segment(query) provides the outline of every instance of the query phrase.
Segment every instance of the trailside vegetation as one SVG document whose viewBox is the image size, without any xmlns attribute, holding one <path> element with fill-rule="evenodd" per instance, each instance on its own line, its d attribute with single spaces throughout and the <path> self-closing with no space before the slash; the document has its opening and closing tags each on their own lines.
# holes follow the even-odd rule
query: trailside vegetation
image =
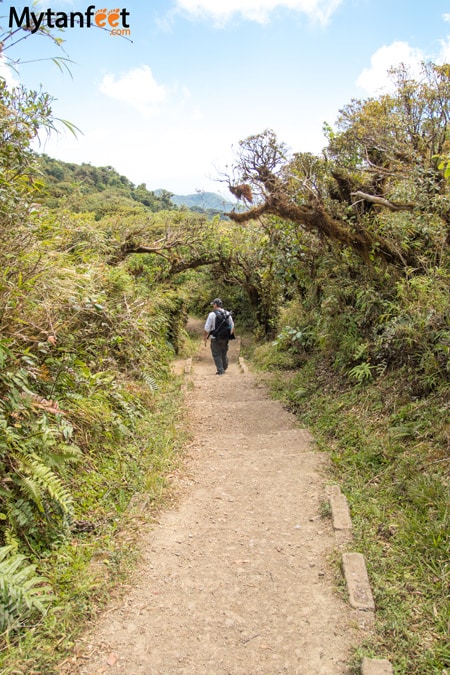
<svg viewBox="0 0 450 675">
<path fill-rule="evenodd" d="M 126 237 L 127 228 L 137 220 L 157 237 L 166 227 L 174 209 L 167 194 L 156 198 L 141 186 L 136 188 L 112 169 L 67 165 L 36 155 L 31 146 L 40 131 L 54 128 L 49 95 L 20 88 L 11 90 L 0 79 L 0 573 L 0 669 L 4 672 L 50 672 L 72 642 L 74 633 L 90 617 L 131 561 L 130 546 L 138 523 L 149 519 L 139 511 L 139 504 L 158 504 L 164 491 L 165 477 L 176 461 L 176 448 L 182 443 L 183 431 L 173 420 L 180 420 L 180 389 L 170 370 L 170 363 L 180 346 L 185 318 L 183 290 L 174 283 L 159 284 L 160 268 L 148 261 L 145 268 L 130 260 L 118 267 L 108 261 Z"/>
<path fill-rule="evenodd" d="M 404 67 L 393 72 L 393 93 L 344 106 L 334 127 L 326 126 L 327 146 L 321 155 L 290 151 L 269 129 L 240 141 L 232 174 L 222 177 L 242 206 L 223 219 L 173 207 L 170 192 L 154 193 L 133 184 L 110 167 L 68 164 L 32 152 L 32 143 L 41 129 L 54 129 L 49 95 L 0 86 L 0 591 L 1 668 L 8 673 L 18 668 L 49 672 L 70 648 L 82 618 L 88 621 L 129 562 L 136 501 L 158 502 L 183 433 L 174 421 L 179 419 L 179 385 L 170 370 L 170 360 L 187 344 L 183 328 L 188 311 L 204 312 L 212 296 L 223 295 L 239 329 L 253 334 L 246 344 L 256 366 L 270 371 L 273 390 L 313 430 L 320 446 L 332 454 L 334 476 L 349 498 L 355 530 L 353 547 L 365 552 L 377 606 L 377 628 L 355 654 L 355 671 L 363 654 L 389 658 L 399 674 L 445 673 L 449 666 L 449 457 L 450 295 L 449 66 L 426 63 L 420 79 L 413 79 Z"/>
</svg>

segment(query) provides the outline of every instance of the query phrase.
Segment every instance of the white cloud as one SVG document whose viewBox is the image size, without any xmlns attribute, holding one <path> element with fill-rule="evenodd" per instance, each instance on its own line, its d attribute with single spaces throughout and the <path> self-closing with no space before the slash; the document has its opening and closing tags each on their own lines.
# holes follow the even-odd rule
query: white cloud
<svg viewBox="0 0 450 675">
<path fill-rule="evenodd" d="M 393 86 L 388 74 L 388 69 L 404 64 L 413 76 L 419 76 L 421 71 L 421 64 L 425 59 L 425 55 L 421 50 L 410 47 L 407 43 L 398 41 L 388 46 L 383 46 L 376 51 L 371 58 L 371 67 L 364 69 L 357 79 L 356 84 L 368 92 L 369 95 L 376 95 L 383 91 L 388 91 Z"/>
<path fill-rule="evenodd" d="M 217 192 L 223 185 L 217 182 L 217 167 L 223 168 L 223 164 L 231 153 L 231 145 L 240 134 L 235 128 L 224 131 L 217 126 L 211 127 L 203 123 L 180 117 L 175 125 L 165 116 L 156 124 L 149 124 L 143 119 L 134 119 L 132 124 L 119 123 L 120 118 L 117 110 L 112 110 L 112 120 L 103 121 L 93 120 L 91 126 L 84 135 L 75 139 L 70 134 L 52 135 L 39 150 L 67 162 L 90 163 L 94 166 L 112 166 L 120 173 L 136 184 L 145 183 L 150 190 L 165 188 L 178 194 L 187 194 L 199 189 Z M 113 132 L 120 128 L 120 137 Z"/>
<path fill-rule="evenodd" d="M 163 86 L 158 84 L 154 78 L 150 66 L 144 65 L 117 77 L 112 74 L 105 75 L 100 85 L 100 91 L 111 98 L 124 102 L 130 105 L 146 116 L 156 111 L 158 107 L 167 97 L 167 89 Z"/>
<path fill-rule="evenodd" d="M 450 36 L 445 40 L 440 41 L 441 48 L 440 53 L 438 57 L 437 62 L 441 64 L 450 63 Z"/>
<path fill-rule="evenodd" d="M 4 57 L 4 56 L 0 55 L 0 77 L 4 79 L 9 88 L 11 89 L 20 85 L 20 82 L 15 78 L 13 69 L 9 66 Z"/>
<path fill-rule="evenodd" d="M 185 12 L 196 18 L 212 18 L 216 23 L 223 25 L 235 15 L 239 15 L 248 20 L 264 23 L 269 20 L 271 14 L 278 9 L 287 9 L 305 14 L 310 18 L 319 22 L 325 24 L 336 9 L 340 5 L 342 0 L 176 0 L 176 5 L 179 11 Z"/>
<path fill-rule="evenodd" d="M 450 35 L 447 35 L 446 39 L 440 40 L 440 52 L 436 58 L 436 62 L 441 64 L 450 63 Z M 442 17 L 444 21 L 450 23 L 450 13 L 445 13 Z"/>
</svg>

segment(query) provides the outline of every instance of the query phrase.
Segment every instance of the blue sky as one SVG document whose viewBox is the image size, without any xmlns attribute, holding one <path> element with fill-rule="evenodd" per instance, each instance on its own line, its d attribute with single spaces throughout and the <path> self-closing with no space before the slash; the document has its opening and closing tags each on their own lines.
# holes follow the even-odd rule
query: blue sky
<svg viewBox="0 0 450 675">
<path fill-rule="evenodd" d="M 53 110 L 56 117 L 70 120 L 83 131 L 75 138 L 65 131 L 46 140 L 41 149 L 56 158 L 75 163 L 87 162 L 97 166 L 111 165 L 135 184 L 145 183 L 149 189 L 165 188 L 180 195 L 202 190 L 224 192 L 224 186 L 216 178 L 232 162 L 233 148 L 244 138 L 270 128 L 294 151 L 320 152 L 325 143 L 322 133 L 323 122 L 333 125 L 339 110 L 353 99 L 374 96 L 386 82 L 386 69 L 403 61 L 415 69 L 421 60 L 450 62 L 450 2 L 446 0 L 158 0 L 149 3 L 134 0 L 96 4 L 95 9 L 127 9 L 130 34 L 126 39 L 96 28 L 69 28 L 61 33 L 72 76 L 60 71 L 51 60 L 40 60 L 65 54 L 41 35 L 31 36 L 4 54 L 20 61 L 17 72 L 10 73 L 1 63 L 1 74 L 32 89 L 40 86 L 54 97 Z M 40 0 L 39 4 L 5 1 L 0 6 L 3 27 L 7 25 L 10 8 L 60 12 L 85 12 L 90 3 L 77 0 Z"/>
</svg>

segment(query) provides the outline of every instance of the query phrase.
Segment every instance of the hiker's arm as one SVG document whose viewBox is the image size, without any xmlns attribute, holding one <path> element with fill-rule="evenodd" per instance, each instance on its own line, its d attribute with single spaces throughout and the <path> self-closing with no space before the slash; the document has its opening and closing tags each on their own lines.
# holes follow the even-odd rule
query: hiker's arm
<svg viewBox="0 0 450 675">
<path fill-rule="evenodd" d="M 204 335 L 203 340 L 206 346 L 206 343 L 209 337 L 210 333 L 214 328 L 215 320 L 215 314 L 212 312 L 210 312 L 207 318 L 206 322 L 204 326 Z"/>
</svg>

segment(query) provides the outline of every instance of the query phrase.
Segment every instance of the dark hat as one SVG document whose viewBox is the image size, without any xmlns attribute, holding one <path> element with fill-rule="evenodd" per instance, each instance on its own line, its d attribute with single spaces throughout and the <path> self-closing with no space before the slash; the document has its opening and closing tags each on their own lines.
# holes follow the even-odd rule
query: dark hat
<svg viewBox="0 0 450 675">
<path fill-rule="evenodd" d="M 224 306 L 223 305 L 222 300 L 219 298 L 215 298 L 211 303 L 211 305 L 216 305 L 220 307 Z"/>
</svg>

